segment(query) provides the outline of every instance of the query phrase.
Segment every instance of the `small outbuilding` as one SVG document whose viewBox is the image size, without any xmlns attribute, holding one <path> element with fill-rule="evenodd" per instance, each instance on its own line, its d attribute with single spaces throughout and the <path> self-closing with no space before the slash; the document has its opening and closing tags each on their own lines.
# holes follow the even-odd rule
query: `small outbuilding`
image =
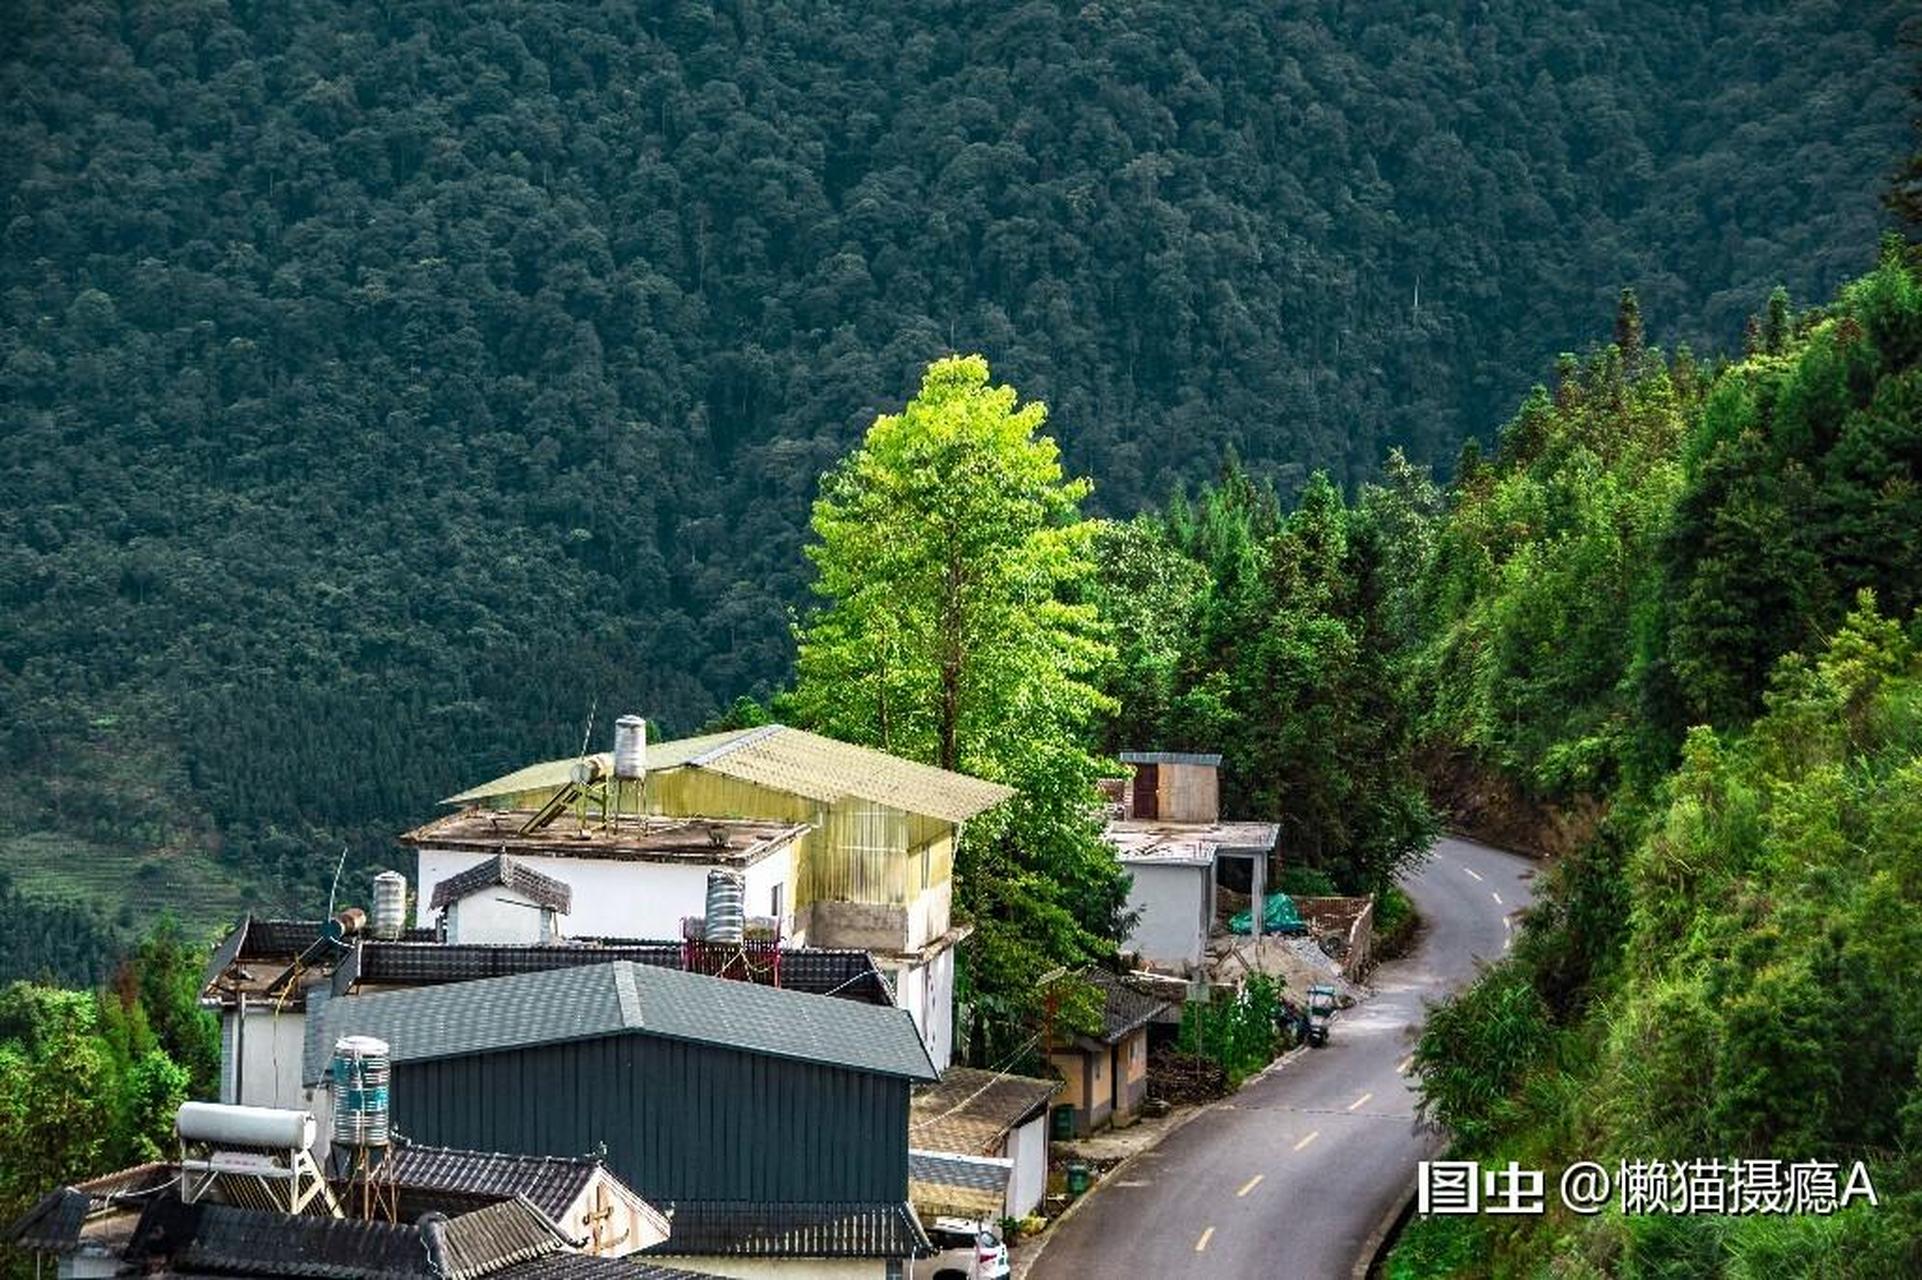
<svg viewBox="0 0 1922 1280">
<path fill-rule="evenodd" d="M 1171 1002 L 1135 988 L 1118 975 L 1095 970 L 1085 977 L 1104 993 L 1102 1024 L 1098 1033 L 1049 1045 L 1048 1059 L 1066 1082 L 1058 1105 L 1073 1108 L 1073 1132 L 1082 1137 L 1106 1126 L 1131 1124 L 1147 1095 L 1148 1024 L 1174 1007 Z"/>
</svg>

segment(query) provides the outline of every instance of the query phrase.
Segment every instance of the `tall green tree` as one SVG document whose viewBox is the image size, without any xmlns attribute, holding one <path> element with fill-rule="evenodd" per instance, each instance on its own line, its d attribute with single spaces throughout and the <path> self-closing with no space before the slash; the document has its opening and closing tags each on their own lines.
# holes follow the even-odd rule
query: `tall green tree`
<svg viewBox="0 0 1922 1280">
<path fill-rule="evenodd" d="M 1097 716 L 1113 705 L 1091 681 L 1113 654 L 1086 594 L 1098 525 L 1080 512 L 1090 484 L 1064 476 L 1056 443 L 1040 433 L 1047 409 L 991 382 L 988 363 L 977 355 L 936 360 L 903 412 L 879 416 L 861 446 L 825 477 L 811 520 L 816 539 L 808 549 L 823 602 L 797 629 L 796 685 L 786 705 L 797 719 L 838 737 L 1008 783 L 1019 793 L 1010 806 L 975 821 L 957 857 L 958 904 L 978 925 L 971 966 L 976 998 L 1017 1013 L 1033 1000 L 1032 981 L 1042 969 L 1112 951 L 1126 884 L 1096 825 L 1098 761 L 1085 746 Z"/>
</svg>

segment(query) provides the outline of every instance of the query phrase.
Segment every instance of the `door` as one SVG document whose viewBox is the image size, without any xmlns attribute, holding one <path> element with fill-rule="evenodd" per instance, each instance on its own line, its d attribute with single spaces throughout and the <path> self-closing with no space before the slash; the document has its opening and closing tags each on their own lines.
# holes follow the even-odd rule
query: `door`
<svg viewBox="0 0 1922 1280">
<path fill-rule="evenodd" d="M 1137 819 L 1158 819 L 1158 765 L 1151 763 L 1141 763 L 1134 766 L 1133 793 L 1133 817 Z"/>
</svg>

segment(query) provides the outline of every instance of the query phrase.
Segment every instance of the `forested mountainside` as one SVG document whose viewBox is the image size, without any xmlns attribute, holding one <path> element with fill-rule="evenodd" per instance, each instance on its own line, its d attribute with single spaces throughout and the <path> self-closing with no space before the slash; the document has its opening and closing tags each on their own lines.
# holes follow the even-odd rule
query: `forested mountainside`
<svg viewBox="0 0 1922 1280">
<path fill-rule="evenodd" d="M 1418 556 L 1418 635 L 1408 666 L 1424 732 L 1538 804 L 1579 814 L 1513 949 L 1468 993 L 1432 1016 L 1415 1059 L 1429 1113 L 1453 1130 L 1457 1156 L 1559 1171 L 1572 1162 L 1781 1160 L 1865 1163 L 1880 1203 L 1786 1216 L 1749 1199 L 1690 1207 L 1672 1185 L 1646 1213 L 1425 1219 L 1410 1230 L 1388 1275 L 1871 1277 L 1922 1274 L 1922 910 L 1922 252 L 1891 242 L 1878 269 L 1807 313 L 1775 300 L 1743 361 L 1715 376 L 1644 348 L 1635 308 L 1625 307 L 1616 338 L 1523 405 L 1491 458 L 1465 466 Z"/>
<path fill-rule="evenodd" d="M 588 707 L 643 709 L 687 730 L 735 694 L 784 680 L 792 650 L 785 608 L 804 596 L 803 530 L 819 474 L 945 350 L 981 350 L 1005 379 L 1047 402 L 1071 472 L 1093 475 L 1098 509 L 1123 515 L 1216 468 L 1227 445 L 1290 495 L 1313 468 L 1358 482 L 1392 444 L 1435 460 L 1490 424 L 1633 283 L 1659 324 L 1654 339 L 1728 346 L 1777 280 L 1812 298 L 1863 266 L 1880 177 L 1899 148 L 1904 76 L 1894 3 L 1481 5 L 1441 14 L 1408 2 L 1303 5 L 747 3 L 613 7 L 566 3 L 21 3 L 0 23 L 0 367 L 8 448 L 0 468 L 0 864 L 24 894 L 223 912 L 259 882 L 318 901 L 342 845 L 360 873 L 441 794 L 517 760 L 573 749 Z M 86 936 L 64 916 L 48 939 Z"/>
</svg>

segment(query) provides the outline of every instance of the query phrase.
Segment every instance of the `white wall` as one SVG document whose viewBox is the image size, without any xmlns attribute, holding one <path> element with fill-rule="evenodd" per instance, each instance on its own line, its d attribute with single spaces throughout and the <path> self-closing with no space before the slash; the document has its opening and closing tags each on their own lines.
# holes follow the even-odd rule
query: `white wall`
<svg viewBox="0 0 1922 1280">
<path fill-rule="evenodd" d="M 781 885 L 781 934 L 783 939 L 798 944 L 802 941 L 793 937 L 795 902 L 794 845 L 789 846 L 768 855 L 745 870 L 745 906 L 748 917 L 773 916 L 773 887 Z M 684 914 L 697 915 L 705 913 L 705 870 L 702 871 L 700 904 Z M 671 936 L 679 937 L 678 929 Z"/>
<path fill-rule="evenodd" d="M 1013 1162 L 1005 1202 L 1006 1216 L 1017 1218 L 1025 1217 L 1039 1206 L 1046 1191 L 1048 1171 L 1048 1113 L 1045 1109 L 1037 1118 L 1011 1131 L 1006 1140 L 1004 1155 Z"/>
<path fill-rule="evenodd" d="M 583 858 L 556 858 L 516 854 L 530 868 L 568 884 L 573 891 L 571 912 L 565 920 L 567 934 L 578 937 L 606 936 L 657 939 L 679 939 L 682 917 L 705 914 L 707 866 Z M 778 878 L 787 886 L 783 894 L 788 915 L 793 911 L 792 851 L 773 853 L 747 870 L 748 915 L 766 915 L 772 885 Z M 492 855 L 428 848 L 419 849 L 418 882 L 422 901 L 429 901 L 438 882 L 486 860 Z"/>
<path fill-rule="evenodd" d="M 917 1025 L 921 1030 L 931 1058 L 937 1069 L 945 1069 L 953 1059 L 953 1011 L 955 948 L 949 947 L 936 955 L 928 966 L 924 984 L 926 1007 L 924 1015 L 917 1014 Z"/>
<path fill-rule="evenodd" d="M 271 1004 L 249 1005 L 244 1018 L 233 1008 L 222 1012 L 221 1046 L 222 1050 L 221 1102 L 290 1109 L 309 1108 L 302 1082 L 305 1012 L 297 1008 L 275 1012 Z"/>
<path fill-rule="evenodd" d="M 567 917 L 554 921 L 552 912 L 525 894 L 501 885 L 481 889 L 448 906 L 448 938 L 450 942 L 488 944 L 536 944 L 550 940 L 549 928 L 565 934 Z"/>
<path fill-rule="evenodd" d="M 1127 909 L 1141 912 L 1138 920 L 1122 949 L 1138 951 L 1151 966 L 1180 974 L 1200 965 L 1204 958 L 1213 869 L 1209 866 L 1128 862 L 1123 867 L 1134 876 Z"/>
</svg>

